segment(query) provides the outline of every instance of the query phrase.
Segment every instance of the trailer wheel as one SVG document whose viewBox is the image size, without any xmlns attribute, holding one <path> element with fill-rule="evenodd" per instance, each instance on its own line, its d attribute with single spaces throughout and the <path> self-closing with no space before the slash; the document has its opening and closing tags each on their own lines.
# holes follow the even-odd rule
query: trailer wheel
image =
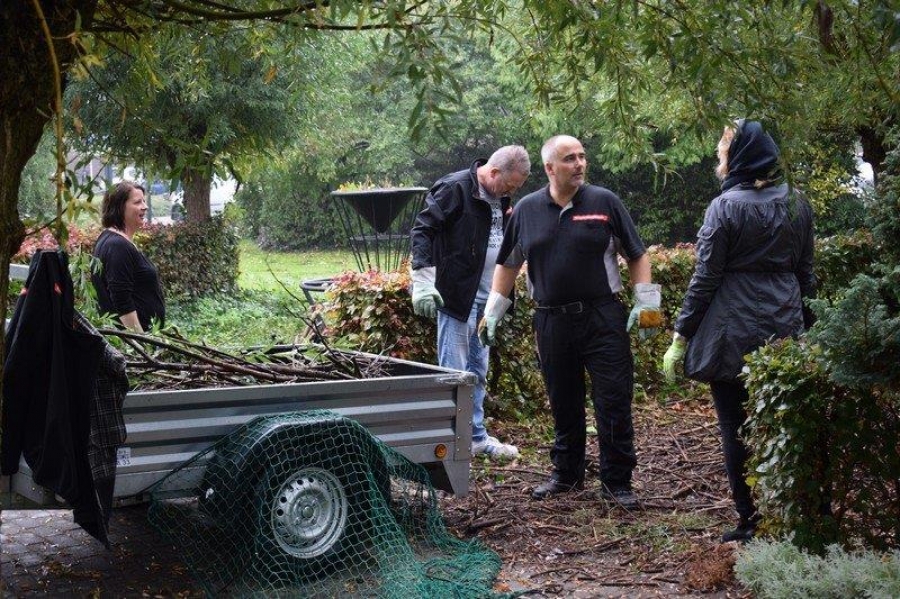
<svg viewBox="0 0 900 599">
<path fill-rule="evenodd" d="M 376 534 L 373 528 L 373 510 L 378 509 L 380 502 L 372 502 L 373 492 L 389 499 L 389 481 L 386 489 L 381 480 L 373 485 L 368 473 L 368 465 L 344 455 L 342 460 L 338 459 L 312 464 L 298 456 L 277 468 L 269 468 L 258 484 L 258 544 L 256 552 L 258 566 L 276 573 L 286 568 L 302 576 L 316 576 L 365 561 Z"/>
<path fill-rule="evenodd" d="M 325 554 L 335 546 L 345 534 L 348 520 L 349 503 L 344 485 L 339 478 L 327 470 L 315 467 L 298 469 L 287 477 L 275 492 L 269 495 L 269 504 L 263 508 L 269 515 L 267 523 L 273 539 L 285 554 L 301 559 L 311 559 Z"/>
</svg>

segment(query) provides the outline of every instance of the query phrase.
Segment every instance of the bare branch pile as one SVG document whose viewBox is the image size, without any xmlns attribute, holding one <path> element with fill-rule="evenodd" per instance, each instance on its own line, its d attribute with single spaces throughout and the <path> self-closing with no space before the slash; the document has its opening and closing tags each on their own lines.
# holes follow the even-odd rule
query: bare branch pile
<svg viewBox="0 0 900 599">
<path fill-rule="evenodd" d="M 132 391 L 183 389 L 270 384 L 299 383 L 374 378 L 386 375 L 385 360 L 376 356 L 345 352 L 320 344 L 302 346 L 281 345 L 230 352 L 203 344 L 189 341 L 173 331 L 166 331 L 157 336 L 116 329 L 103 328 L 99 331 L 109 338 L 127 358 L 127 368 Z"/>
</svg>

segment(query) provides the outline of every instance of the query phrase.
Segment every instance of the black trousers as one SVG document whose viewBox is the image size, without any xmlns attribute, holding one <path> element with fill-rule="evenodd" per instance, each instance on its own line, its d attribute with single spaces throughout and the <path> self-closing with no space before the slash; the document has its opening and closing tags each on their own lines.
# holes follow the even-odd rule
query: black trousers
<svg viewBox="0 0 900 599">
<path fill-rule="evenodd" d="M 591 378 L 591 398 L 594 409 L 598 434 L 601 481 L 610 486 L 630 485 L 632 471 L 636 463 L 632 414 L 633 382 L 633 362 L 629 336 L 625 328 L 627 316 L 624 306 L 617 300 L 611 299 L 598 305 L 586 305 L 584 311 L 578 314 L 559 314 L 540 309 L 535 311 L 534 322 L 539 357 L 554 420 L 555 439 L 551 454 L 555 477 L 566 482 L 583 481 L 585 472 L 586 423 L 585 400 L 586 393 L 585 370 Z"/>
<path fill-rule="evenodd" d="M 754 515 L 756 511 L 751 492 L 746 480 L 746 462 L 748 454 L 746 447 L 738 431 L 746 420 L 747 416 L 744 406 L 749 396 L 743 383 L 735 382 L 711 381 L 710 386 L 718 419 L 726 469 L 732 495 L 738 515 L 742 518 L 747 519 Z"/>
</svg>

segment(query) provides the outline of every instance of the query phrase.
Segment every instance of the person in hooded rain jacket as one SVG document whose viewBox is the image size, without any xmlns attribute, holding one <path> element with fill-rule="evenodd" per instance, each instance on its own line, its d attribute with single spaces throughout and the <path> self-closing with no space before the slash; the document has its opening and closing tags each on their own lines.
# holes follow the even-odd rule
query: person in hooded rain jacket
<svg viewBox="0 0 900 599">
<path fill-rule="evenodd" d="M 733 126 L 726 127 L 717 148 L 719 162 L 715 172 L 722 182 L 722 193 L 710 203 L 698 234 L 695 269 L 674 328 L 674 339 L 664 358 L 664 369 L 669 380 L 675 379 L 675 364 L 684 358 L 684 374 L 690 378 L 709 383 L 719 423 L 727 474 L 739 521 L 737 528 L 724 534 L 723 541 L 745 541 L 753 536 L 759 519 L 745 475 L 747 451 L 738 431 L 746 419 L 747 389 L 740 378 L 746 355 L 773 339 L 797 337 L 811 324 L 811 316 L 802 299 L 815 297 L 816 281 L 813 272 L 813 214 L 807 201 L 781 179 L 778 147 L 759 122 L 740 120 Z"/>
</svg>

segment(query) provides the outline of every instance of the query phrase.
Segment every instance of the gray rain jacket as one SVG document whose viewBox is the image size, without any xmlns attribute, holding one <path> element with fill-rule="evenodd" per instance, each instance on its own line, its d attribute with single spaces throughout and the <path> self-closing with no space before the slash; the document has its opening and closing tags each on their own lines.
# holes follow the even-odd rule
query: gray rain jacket
<svg viewBox="0 0 900 599">
<path fill-rule="evenodd" d="M 745 356 L 771 339 L 797 336 L 804 331 L 803 298 L 814 297 L 816 282 L 813 272 L 813 220 L 810 205 L 785 184 L 755 190 L 749 180 L 728 189 L 710 204 L 698 235 L 696 267 L 674 329 L 689 340 L 685 360 L 685 375 L 699 381 L 734 381 L 742 370 Z M 777 149 L 772 143 L 777 160 Z"/>
</svg>

